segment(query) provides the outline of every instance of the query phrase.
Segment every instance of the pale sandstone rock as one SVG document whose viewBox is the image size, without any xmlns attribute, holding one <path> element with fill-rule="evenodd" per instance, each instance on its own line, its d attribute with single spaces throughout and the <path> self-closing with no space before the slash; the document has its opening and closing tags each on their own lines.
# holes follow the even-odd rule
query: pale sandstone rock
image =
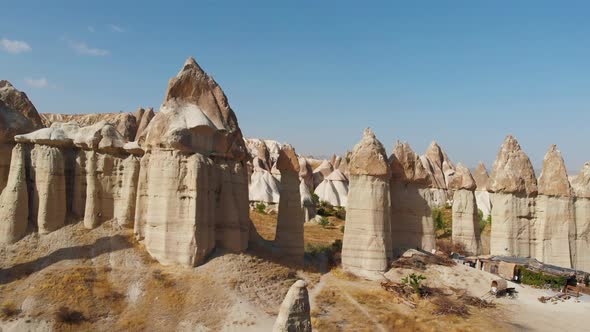
<svg viewBox="0 0 590 332">
<path fill-rule="evenodd" d="M 438 191 L 444 192 L 444 190 L 428 188 L 432 184 L 431 175 L 424 167 L 420 159 L 412 149 L 408 143 L 403 143 L 398 141 L 389 160 L 392 171 L 392 176 L 390 185 L 391 195 L 391 228 L 393 252 L 394 256 L 400 255 L 408 249 L 421 249 L 429 251 L 435 248 L 435 227 L 431 207 L 436 205 Z"/>
<path fill-rule="evenodd" d="M 573 267 L 586 272 L 590 272 L 590 163 L 586 162 L 584 165 L 578 175 L 572 179 L 571 185 L 576 197 L 574 206 L 575 210 L 576 229 L 575 250 L 575 257 L 573 260 Z"/>
<path fill-rule="evenodd" d="M 570 197 L 572 191 L 570 186 L 564 161 L 556 146 L 552 145 L 544 158 L 542 171 L 538 182 L 539 194 L 536 200 L 536 221 L 532 228 L 535 232 L 534 245 L 534 256 L 539 260 L 545 263 L 564 267 L 571 268 L 576 254 L 576 225 L 574 205 L 574 200 Z"/>
<path fill-rule="evenodd" d="M 469 253 L 473 255 L 481 254 L 482 250 L 481 247 L 480 230 L 479 226 L 476 201 L 475 196 L 473 191 L 465 188 L 460 188 L 454 192 L 452 210 L 452 239 L 453 243 L 461 243 L 465 246 L 465 250 Z"/>
<path fill-rule="evenodd" d="M 9 143 L 0 143 L 0 194 L 7 183 L 9 175 L 11 158 L 11 154 L 15 144 Z"/>
<path fill-rule="evenodd" d="M 146 150 L 157 149 L 173 149 L 189 153 L 199 153 L 209 156 L 227 157 L 237 160 L 246 160 L 247 152 L 243 138 L 234 113 L 228 103 L 227 98 L 217 83 L 207 74 L 202 70 L 193 58 L 189 58 L 178 75 L 170 80 L 164 103 L 159 111 L 139 138 L 137 142 Z"/>
<path fill-rule="evenodd" d="M 225 161 L 216 164 L 220 180 L 219 198 L 217 201 L 216 210 L 215 237 L 217 245 L 230 251 L 235 252 L 243 251 L 247 248 L 249 224 L 248 189 L 248 183 L 246 170 L 241 162 L 229 161 Z"/>
<path fill-rule="evenodd" d="M 133 141 L 136 135 L 138 129 L 139 121 L 136 117 L 136 115 L 131 113 L 109 113 L 87 114 L 61 114 L 41 113 L 41 117 L 45 126 L 50 127 L 57 123 L 77 122 L 82 127 L 92 126 L 99 122 L 103 121 L 107 123 L 111 123 L 124 138 L 126 140 Z M 139 115 L 139 110 L 135 113 Z"/>
<path fill-rule="evenodd" d="M 509 135 L 505 140 L 501 147 L 493 166 L 488 185 L 488 190 L 495 193 L 499 192 L 506 193 L 519 193 L 533 195 L 538 192 L 537 186 L 537 182 L 532 164 L 527 156 L 521 148 L 515 138 Z"/>
<path fill-rule="evenodd" d="M 270 171 L 274 162 L 271 159 L 269 150 L 264 140 L 253 138 L 245 138 L 244 140 L 249 153 L 252 158 L 258 158 L 258 159 L 262 165 L 261 167 L 266 170 Z"/>
<path fill-rule="evenodd" d="M 446 189 L 447 176 L 444 172 L 452 174 L 453 165 L 452 164 L 445 153 L 438 144 L 437 142 L 433 141 L 427 150 L 422 161 L 424 162 L 424 166 L 432 175 L 432 187 L 440 189 Z"/>
<path fill-rule="evenodd" d="M 316 168 L 313 171 L 313 180 L 314 188 L 318 186 L 324 179 L 326 177 L 333 172 L 333 167 L 328 160 L 323 160 L 321 164 Z"/>
<path fill-rule="evenodd" d="M 488 189 L 491 193 L 492 211 L 491 254 L 508 256 L 527 257 L 533 257 L 535 249 L 531 247 L 531 242 L 536 236 L 536 231 L 531 224 L 535 217 L 535 197 L 538 191 L 534 172 L 531 162 L 518 143 L 512 136 L 508 136 L 503 143 L 495 161 L 488 183 Z"/>
<path fill-rule="evenodd" d="M 476 198 L 477 208 L 482 211 L 484 219 L 487 219 L 491 214 L 491 200 L 489 192 L 487 191 L 488 187 L 489 177 L 487 170 L 484 163 L 480 162 L 473 173 L 473 177 L 476 183 L 477 187 L 475 193 Z"/>
<path fill-rule="evenodd" d="M 273 332 L 311 332 L 312 330 L 309 299 L 306 282 L 302 280 L 298 280 L 291 286 L 280 307 L 278 316 L 273 327 Z"/>
<path fill-rule="evenodd" d="M 456 167 L 455 172 L 449 179 L 448 185 L 448 189 L 457 190 L 462 190 L 462 189 L 470 191 L 474 191 L 476 188 L 476 183 L 472 176 L 470 171 L 466 167 L 459 163 Z"/>
<path fill-rule="evenodd" d="M 44 127 L 43 123 L 36 109 L 25 93 L 14 88 L 11 83 L 5 80 L 0 80 L 0 143 L 12 142 L 15 135 L 31 132 Z"/>
<path fill-rule="evenodd" d="M 342 266 L 347 271 L 370 278 L 376 278 L 379 273 L 387 270 L 392 253 L 391 244 L 390 219 L 391 215 L 390 190 L 390 171 L 384 149 L 371 130 L 367 129 L 361 142 L 355 146 L 349 167 L 350 177 L 349 192 L 347 206 L 347 217 L 342 250 Z"/>
<path fill-rule="evenodd" d="M 134 222 L 135 206 L 137 191 L 137 182 L 139 174 L 139 159 L 134 156 L 128 156 L 123 158 L 94 151 L 85 151 L 86 179 L 86 195 L 84 219 L 84 223 L 85 227 L 91 229 L 96 227 L 102 223 L 109 220 L 116 220 L 121 226 L 130 227 Z"/>
<path fill-rule="evenodd" d="M 253 172 L 250 178 L 249 193 L 249 201 L 253 201 L 269 203 L 278 203 L 280 198 L 280 182 L 268 171 L 263 168 L 263 164 L 256 157 L 253 161 Z"/>
<path fill-rule="evenodd" d="M 219 173 L 212 161 L 199 154 L 184 155 L 176 151 L 153 150 L 142 158 L 142 174 L 139 180 L 148 179 L 142 185 L 139 192 L 135 232 L 144 238 L 146 250 L 163 265 L 178 264 L 188 266 L 200 265 L 215 246 L 216 196 L 216 191 L 220 186 Z"/>
<path fill-rule="evenodd" d="M 5 244 L 13 243 L 19 240 L 26 234 L 29 214 L 29 204 L 27 187 L 26 172 L 25 149 L 21 144 L 17 144 L 13 150 L 11 159 L 9 176 L 6 187 L 0 196 L 0 243 Z"/>
<path fill-rule="evenodd" d="M 134 139 L 133 140 L 137 141 L 138 139 L 143 133 L 146 129 L 153 118 L 154 118 L 155 114 L 153 110 L 154 109 L 150 107 L 142 114 L 141 119 L 138 123 L 138 125 L 136 135 Z"/>
<path fill-rule="evenodd" d="M 320 201 L 325 201 L 333 206 L 340 207 L 346 207 L 347 203 L 348 189 L 348 180 L 340 170 L 336 169 L 326 177 L 324 179 L 316 188 L 314 192 L 318 195 Z"/>
<path fill-rule="evenodd" d="M 139 145 L 136 141 L 132 142 L 128 142 L 123 145 L 123 148 L 127 153 L 132 154 L 138 156 L 143 156 L 145 152 Z"/>
<path fill-rule="evenodd" d="M 30 215 L 33 222 L 36 222 L 39 233 L 44 234 L 51 232 L 60 228 L 65 224 L 67 211 L 66 198 L 66 190 L 65 165 L 63 152 L 59 148 L 43 145 L 35 145 L 30 154 L 31 158 L 31 179 L 33 186 L 33 194 L 32 207 Z"/>
<path fill-rule="evenodd" d="M 300 187 L 299 185 L 301 199 L 301 203 L 303 208 L 304 218 L 305 222 L 309 221 L 316 216 L 316 207 L 311 193 L 305 183 L 300 178 Z"/>
<path fill-rule="evenodd" d="M 301 157 L 299 159 L 300 168 L 299 177 L 300 177 L 302 182 L 307 186 L 308 190 L 313 190 L 314 186 L 313 175 L 313 170 L 310 165 L 305 158 Z"/>
<path fill-rule="evenodd" d="M 276 250 L 280 256 L 288 258 L 289 262 L 302 264 L 304 256 L 304 231 L 303 227 L 305 220 L 301 203 L 299 172 L 299 162 L 293 148 L 290 145 L 286 144 L 281 148 L 277 162 L 277 167 L 281 173 L 280 197 L 276 233 L 276 237 L 274 243 Z"/>
</svg>

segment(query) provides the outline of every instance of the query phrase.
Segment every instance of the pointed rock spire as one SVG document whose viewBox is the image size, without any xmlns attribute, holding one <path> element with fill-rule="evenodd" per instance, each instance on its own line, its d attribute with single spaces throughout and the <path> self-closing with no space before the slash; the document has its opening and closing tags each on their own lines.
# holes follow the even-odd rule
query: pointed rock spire
<svg viewBox="0 0 590 332">
<path fill-rule="evenodd" d="M 389 158 L 393 179 L 405 182 L 409 182 L 426 184 L 430 184 L 430 174 L 424 167 L 418 155 L 413 150 L 407 142 L 403 142 L 397 141 L 392 154 Z"/>
<path fill-rule="evenodd" d="M 31 132 L 44 127 L 42 120 L 35 107 L 29 99 L 26 94 L 14 88 L 12 84 L 5 80 L 0 80 L 0 143 L 8 142 L 12 142 L 15 135 Z"/>
<path fill-rule="evenodd" d="M 590 198 L 590 162 L 586 162 L 583 166 L 578 175 L 574 177 L 571 183 L 572 188 L 576 196 L 580 198 Z"/>
<path fill-rule="evenodd" d="M 565 164 L 560 151 L 558 150 L 556 145 L 551 145 L 544 158 L 542 171 L 538 183 L 539 194 L 550 196 L 571 196 L 571 189 Z"/>
<path fill-rule="evenodd" d="M 530 160 L 514 137 L 510 135 L 506 137 L 501 147 L 493 166 L 492 172 L 490 177 L 488 190 L 492 192 L 514 193 L 537 194 L 537 182 L 532 164 Z"/>
<path fill-rule="evenodd" d="M 370 128 L 365 129 L 363 138 L 354 148 L 349 166 L 349 173 L 352 175 L 365 175 L 389 177 L 391 175 L 385 150 L 381 143 Z"/>
<path fill-rule="evenodd" d="M 279 152 L 279 156 L 276 164 L 276 168 L 281 172 L 285 171 L 294 172 L 299 176 L 300 166 L 299 161 L 294 148 L 289 144 L 283 144 L 281 149 Z"/>
<path fill-rule="evenodd" d="M 475 181 L 477 186 L 477 190 L 481 190 L 483 191 L 487 190 L 489 180 L 489 176 L 485 165 L 483 162 L 479 162 L 479 163 L 475 170 L 473 174 L 473 177 Z"/>
<path fill-rule="evenodd" d="M 474 191 L 476 188 L 476 183 L 471 174 L 468 168 L 467 168 L 460 163 L 456 167 L 455 173 L 449 180 L 448 185 L 449 189 L 460 190 L 464 189 L 465 190 Z"/>
</svg>

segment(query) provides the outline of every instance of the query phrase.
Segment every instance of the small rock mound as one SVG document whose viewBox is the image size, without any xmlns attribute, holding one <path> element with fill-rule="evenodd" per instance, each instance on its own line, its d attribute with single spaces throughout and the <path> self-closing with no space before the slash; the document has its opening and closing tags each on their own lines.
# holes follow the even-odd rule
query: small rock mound
<svg viewBox="0 0 590 332">
<path fill-rule="evenodd" d="M 306 282 L 302 280 L 298 280 L 291 287 L 281 305 L 278 317 L 277 318 L 273 327 L 273 332 L 310 332 L 312 331 L 309 299 Z"/>
</svg>

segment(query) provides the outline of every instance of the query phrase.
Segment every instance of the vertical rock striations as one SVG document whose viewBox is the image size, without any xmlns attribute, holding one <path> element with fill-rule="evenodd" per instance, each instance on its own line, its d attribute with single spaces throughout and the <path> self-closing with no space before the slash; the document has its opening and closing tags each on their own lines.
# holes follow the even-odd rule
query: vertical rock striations
<svg viewBox="0 0 590 332">
<path fill-rule="evenodd" d="M 508 135 L 502 145 L 493 166 L 488 185 L 488 190 L 492 193 L 491 198 L 493 208 L 492 211 L 491 254 L 496 255 L 523 257 L 531 257 L 531 222 L 535 217 L 535 198 L 538 192 L 536 180 L 533 167 L 528 157 L 524 152 L 514 137 Z"/>
<path fill-rule="evenodd" d="M 573 268 L 584 271 L 590 272 L 590 163 L 586 162 L 577 176 L 572 181 L 571 186 L 576 197 L 575 200 L 575 215 L 576 227 L 575 250 L 575 257 L 573 260 Z"/>
<path fill-rule="evenodd" d="M 289 145 L 285 143 L 280 151 L 276 166 L 281 171 L 281 183 L 279 207 L 275 241 L 274 242 L 275 247 L 279 255 L 286 258 L 291 262 L 302 264 L 304 256 L 304 230 L 303 226 L 305 221 L 301 202 L 299 173 L 300 169 L 299 162 L 293 148 Z"/>
<path fill-rule="evenodd" d="M 460 243 L 464 245 L 467 252 L 473 255 L 481 254 L 481 245 L 477 206 L 474 191 L 476 188 L 476 184 L 469 170 L 461 164 L 457 164 L 456 172 L 448 184 L 449 189 L 454 190 L 452 210 L 452 239 L 453 243 Z"/>
<path fill-rule="evenodd" d="M 342 265 L 344 269 L 359 275 L 374 277 L 379 273 L 388 270 L 391 255 L 390 210 L 390 181 L 391 173 L 384 148 L 370 129 L 366 129 L 363 138 L 354 148 L 349 166 L 350 182 L 347 206 L 347 219 L 343 242 L 342 257 Z"/>
<path fill-rule="evenodd" d="M 17 241 L 25 235 L 28 226 L 29 208 L 26 174 L 25 148 L 20 143 L 13 148 L 10 166 L 10 170 L 7 183 L 5 188 L 0 195 L 0 243 L 12 243 Z"/>
<path fill-rule="evenodd" d="M 412 149 L 408 143 L 398 141 L 389 160 L 392 173 L 391 182 L 391 223 L 392 243 L 394 255 L 399 255 L 408 249 L 421 249 L 429 251 L 435 248 L 435 228 L 432 214 L 431 205 L 435 205 L 432 199 L 433 194 L 431 189 L 432 181 L 432 174 L 424 167 L 422 162 Z"/>
<path fill-rule="evenodd" d="M 311 332 L 312 330 L 309 299 L 306 282 L 302 280 L 298 280 L 291 286 L 280 307 L 278 316 L 273 327 L 273 332 Z"/>
<path fill-rule="evenodd" d="M 216 246 L 233 251 L 246 250 L 249 236 L 248 201 L 248 182 L 245 164 L 247 152 L 236 117 L 219 85 L 201 69 L 194 59 L 189 58 L 178 75 L 170 80 L 164 103 L 145 130 L 139 134 L 138 143 L 146 152 L 141 161 L 135 221 L 135 232 L 139 238 L 144 238 L 146 247 L 150 254 L 163 264 L 199 265 Z"/>
<path fill-rule="evenodd" d="M 569 268 L 573 266 L 575 251 L 576 224 L 574 206 L 574 202 L 565 164 L 560 152 L 555 145 L 551 145 L 544 158 L 542 172 L 538 182 L 538 195 L 536 201 L 536 221 L 532 229 L 534 233 L 532 244 L 534 251 L 530 254 L 545 263 Z"/>
</svg>

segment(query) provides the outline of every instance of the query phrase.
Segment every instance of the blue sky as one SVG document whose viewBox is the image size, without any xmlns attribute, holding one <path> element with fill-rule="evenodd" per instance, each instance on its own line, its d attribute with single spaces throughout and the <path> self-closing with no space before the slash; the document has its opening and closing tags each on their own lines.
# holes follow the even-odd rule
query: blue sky
<svg viewBox="0 0 590 332">
<path fill-rule="evenodd" d="M 21 1 L 4 2 L 0 22 L 0 76 L 27 93 L 41 112 L 74 113 L 133 111 L 139 106 L 160 107 L 169 78 L 176 74 L 188 56 L 192 56 L 223 86 L 246 137 L 270 138 L 292 143 L 300 153 L 325 155 L 350 149 L 360 138 L 363 128 L 371 126 L 389 151 L 397 139 L 408 141 L 421 154 L 435 138 L 454 160 L 473 166 L 481 159 L 490 166 L 506 133 L 515 135 L 538 168 L 550 144 L 557 143 L 570 170 L 577 171 L 590 157 L 590 19 L 590 5 L 583 2 L 515 1 L 365 1 L 159 1 L 157 5 L 141 1 Z"/>
</svg>

